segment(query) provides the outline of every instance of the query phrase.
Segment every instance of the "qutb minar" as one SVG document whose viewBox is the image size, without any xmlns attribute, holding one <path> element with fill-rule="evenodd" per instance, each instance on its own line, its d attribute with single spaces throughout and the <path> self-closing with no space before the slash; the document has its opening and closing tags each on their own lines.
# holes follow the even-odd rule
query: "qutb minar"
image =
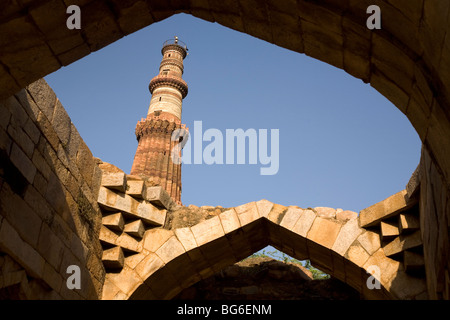
<svg viewBox="0 0 450 320">
<path fill-rule="evenodd" d="M 171 153 L 179 143 L 181 139 L 172 139 L 172 134 L 175 130 L 186 129 L 185 125 L 181 123 L 182 102 L 188 92 L 188 85 L 182 78 L 184 70 L 183 61 L 188 53 L 187 46 L 176 37 L 174 39 L 168 40 L 164 43 L 161 51 L 163 56 L 159 70 L 159 74 L 150 81 L 149 90 L 152 95 L 146 119 L 139 121 L 136 127 L 136 134 L 138 145 L 130 174 L 147 177 L 153 184 L 162 186 L 177 204 L 181 205 L 181 164 L 172 161 Z"/>
</svg>

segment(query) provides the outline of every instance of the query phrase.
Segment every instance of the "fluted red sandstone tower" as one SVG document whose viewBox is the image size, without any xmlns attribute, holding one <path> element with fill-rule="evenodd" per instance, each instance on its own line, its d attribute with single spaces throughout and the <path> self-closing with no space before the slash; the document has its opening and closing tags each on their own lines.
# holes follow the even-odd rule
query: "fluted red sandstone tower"
<svg viewBox="0 0 450 320">
<path fill-rule="evenodd" d="M 183 69 L 183 61 L 187 54 L 187 46 L 176 38 L 165 42 L 162 49 L 163 58 L 160 65 L 159 74 L 150 81 L 149 89 L 152 96 L 147 117 L 139 121 L 136 127 L 136 134 L 138 145 L 130 174 L 148 177 L 156 185 L 163 186 L 175 202 L 181 205 L 181 165 L 172 161 L 171 153 L 180 140 L 172 141 L 172 133 L 178 129 L 186 129 L 185 125 L 181 123 L 182 100 L 186 97 L 188 90 L 187 83 L 182 79 Z"/>
</svg>

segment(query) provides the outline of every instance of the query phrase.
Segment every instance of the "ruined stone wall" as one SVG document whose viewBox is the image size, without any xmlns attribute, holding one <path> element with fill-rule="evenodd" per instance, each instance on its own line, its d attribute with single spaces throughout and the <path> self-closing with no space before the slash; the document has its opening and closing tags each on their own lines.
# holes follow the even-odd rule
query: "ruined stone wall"
<svg viewBox="0 0 450 320">
<path fill-rule="evenodd" d="M 450 264 L 449 236 L 450 226 L 450 198 L 449 187 L 446 183 L 442 174 L 427 150 L 423 147 L 422 151 L 420 167 L 420 226 L 423 244 L 424 252 L 425 269 L 426 273 L 429 299 L 444 299 L 449 300 L 450 278 L 449 280 Z"/>
<path fill-rule="evenodd" d="M 200 281 L 194 285 L 181 291 L 174 299 L 187 300 L 317 300 L 359 300 L 361 296 L 356 290 L 334 278 L 319 280 L 314 280 L 311 271 L 296 263 L 279 261 L 266 257 L 250 257 L 238 263 L 225 268 L 218 273 Z"/>
<path fill-rule="evenodd" d="M 41 299 L 98 299 L 101 295 L 105 274 L 101 260 L 102 249 L 98 239 L 101 222 L 101 215 L 97 203 L 101 172 L 91 152 L 84 142 L 55 94 L 42 78 L 31 84 L 14 95 L 0 102 L 0 297 L 6 298 Z M 67 280 L 74 272 L 67 269 L 71 264 L 80 267 L 80 289 L 68 289 Z"/>
</svg>

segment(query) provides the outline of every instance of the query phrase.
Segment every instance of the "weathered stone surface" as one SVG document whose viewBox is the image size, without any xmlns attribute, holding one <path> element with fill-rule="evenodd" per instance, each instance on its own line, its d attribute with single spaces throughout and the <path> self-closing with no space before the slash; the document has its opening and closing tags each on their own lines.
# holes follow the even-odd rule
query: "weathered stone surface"
<svg viewBox="0 0 450 320">
<path fill-rule="evenodd" d="M 380 236 L 376 233 L 371 231 L 364 231 L 357 239 L 357 240 L 366 251 L 371 255 L 377 251 L 381 246 L 380 240 Z"/>
<path fill-rule="evenodd" d="M 144 199 L 157 206 L 162 208 L 169 209 L 173 207 L 174 203 L 167 192 L 161 187 L 160 186 L 157 186 L 153 187 L 147 187 L 145 192 Z"/>
<path fill-rule="evenodd" d="M 369 254 L 360 246 L 351 246 L 348 250 L 346 254 L 347 258 L 358 266 L 361 267 L 364 265 L 369 257 Z"/>
<path fill-rule="evenodd" d="M 178 228 L 174 230 L 175 234 L 180 242 L 181 242 L 185 250 L 188 251 L 193 249 L 197 247 L 196 241 L 194 236 L 190 228 L 186 227 L 184 228 Z"/>
<path fill-rule="evenodd" d="M 124 263 L 124 257 L 123 252 L 121 248 L 117 246 L 107 250 L 103 251 L 102 261 L 105 267 L 106 268 L 115 269 L 119 269 L 123 267 Z"/>
<path fill-rule="evenodd" d="M 194 235 L 196 242 L 198 246 L 202 246 L 202 245 L 218 238 L 225 235 L 224 231 L 221 224 L 219 217 L 215 216 L 196 225 L 190 228 Z"/>
<path fill-rule="evenodd" d="M 337 211 L 333 208 L 325 207 L 315 207 L 313 210 L 316 212 L 317 216 L 324 218 L 335 218 L 336 212 Z"/>
<path fill-rule="evenodd" d="M 311 227 L 307 235 L 308 239 L 327 248 L 331 249 L 338 235 L 342 225 L 333 221 L 318 217 L 317 217 Z"/>
<path fill-rule="evenodd" d="M 336 212 L 336 219 L 343 221 L 347 221 L 349 220 L 356 219 L 358 216 L 359 215 L 355 212 L 348 210 L 344 210 L 342 211 Z"/>
<path fill-rule="evenodd" d="M 269 218 L 268 217 L 268 216 L 274 205 L 273 203 L 267 200 L 264 199 L 257 202 L 256 203 L 257 209 L 260 216 L 261 217 Z"/>
<path fill-rule="evenodd" d="M 245 226 L 245 225 L 254 221 L 259 218 L 259 214 L 255 202 L 250 202 L 252 203 L 245 204 L 234 208 L 238 216 L 241 226 Z"/>
<path fill-rule="evenodd" d="M 398 223 L 399 231 L 401 232 L 409 230 L 415 230 L 420 228 L 420 223 L 419 218 L 414 215 L 408 214 L 400 214 L 399 217 L 399 225 Z"/>
<path fill-rule="evenodd" d="M 159 256 L 154 253 L 150 253 L 136 266 L 135 270 L 140 277 L 142 279 L 146 279 L 152 274 L 159 269 L 164 265 L 164 263 Z"/>
<path fill-rule="evenodd" d="M 294 227 L 296 223 L 302 214 L 303 213 L 303 209 L 290 206 L 292 207 L 289 207 L 280 223 L 280 226 L 290 230 Z"/>
<path fill-rule="evenodd" d="M 241 225 L 239 219 L 235 210 L 234 209 L 230 209 L 230 210 L 225 211 L 220 214 L 219 217 L 221 223 L 225 234 L 229 233 L 241 227 Z"/>
<path fill-rule="evenodd" d="M 126 194 L 121 193 L 117 193 L 102 186 L 99 191 L 98 200 L 98 204 L 109 210 L 116 210 L 132 216 L 141 219 L 146 223 L 153 225 L 160 226 L 164 224 L 166 215 L 166 210 L 159 210 L 145 200 L 140 202 Z"/>
<path fill-rule="evenodd" d="M 126 177 L 125 173 L 121 172 L 103 172 L 102 176 L 101 185 L 107 188 L 116 190 L 120 192 L 125 192 L 127 188 L 127 184 Z"/>
<path fill-rule="evenodd" d="M 163 244 L 172 236 L 173 236 L 173 231 L 168 230 L 159 228 L 154 228 L 156 229 L 151 229 L 146 232 L 144 236 L 144 249 L 145 249 L 151 252 L 156 252 L 161 246 Z"/>
<path fill-rule="evenodd" d="M 410 205 L 407 201 L 407 194 L 406 190 L 404 190 L 391 196 L 384 200 L 369 207 L 365 209 L 361 210 L 359 217 L 361 227 L 367 227 L 372 226 L 379 222 L 383 219 L 386 219 L 398 213 L 399 211 L 408 209 Z"/>
<path fill-rule="evenodd" d="M 294 232 L 304 237 L 306 237 L 308 232 L 310 229 L 313 223 L 316 218 L 316 214 L 311 210 L 303 210 L 303 211 L 300 217 L 297 221 L 292 230 Z"/>
<path fill-rule="evenodd" d="M 399 253 L 405 250 L 417 247 L 418 246 L 422 245 L 422 241 L 420 231 L 416 231 L 415 233 L 408 235 L 401 235 L 396 238 L 385 246 L 383 248 L 384 253 L 388 257 Z"/>
<path fill-rule="evenodd" d="M 398 224 L 396 222 L 382 221 L 380 223 L 382 240 L 384 241 L 392 239 L 394 237 L 398 236 L 400 233 L 398 226 Z"/>
<path fill-rule="evenodd" d="M 344 255 L 347 250 L 350 246 L 364 230 L 359 227 L 358 221 L 355 218 L 342 226 L 333 246 L 332 250 L 340 254 L 340 255 Z"/>
<path fill-rule="evenodd" d="M 182 254 L 186 252 L 183 246 L 177 238 L 176 236 L 173 236 L 170 238 L 155 252 L 161 259 L 164 263 L 167 263 Z M 181 268 L 184 266 L 178 266 Z"/>
<path fill-rule="evenodd" d="M 143 199 L 145 195 L 146 190 L 145 186 L 145 182 L 142 180 L 130 180 L 133 178 L 129 178 L 132 176 L 127 176 L 126 193 L 127 194 L 131 196 L 136 198 Z"/>
<path fill-rule="evenodd" d="M 122 214 L 119 212 L 117 213 L 111 214 L 103 217 L 102 220 L 102 224 L 112 230 L 117 231 L 123 231 L 124 226 L 124 222 Z"/>
<path fill-rule="evenodd" d="M 144 234 L 145 230 L 144 226 L 141 220 L 136 220 L 125 225 L 123 231 L 130 235 L 135 237 L 138 238 L 142 238 Z"/>
</svg>

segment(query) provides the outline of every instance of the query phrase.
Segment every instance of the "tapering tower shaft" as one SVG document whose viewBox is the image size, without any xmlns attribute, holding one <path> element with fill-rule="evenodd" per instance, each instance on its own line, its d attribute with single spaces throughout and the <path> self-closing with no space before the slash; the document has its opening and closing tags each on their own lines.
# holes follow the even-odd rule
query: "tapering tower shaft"
<svg viewBox="0 0 450 320">
<path fill-rule="evenodd" d="M 161 51 L 163 56 L 159 70 L 159 74 L 150 81 L 149 89 L 152 96 L 146 119 L 139 121 L 136 127 L 136 134 L 138 145 L 130 174 L 148 177 L 152 184 L 163 186 L 175 202 L 181 205 L 181 164 L 173 161 L 172 153 L 180 141 L 172 136 L 175 130 L 181 129 L 188 130 L 181 122 L 182 101 L 188 93 L 188 86 L 182 78 L 184 70 L 183 61 L 187 54 L 187 48 L 176 36 L 175 39 L 166 41 Z"/>
</svg>

